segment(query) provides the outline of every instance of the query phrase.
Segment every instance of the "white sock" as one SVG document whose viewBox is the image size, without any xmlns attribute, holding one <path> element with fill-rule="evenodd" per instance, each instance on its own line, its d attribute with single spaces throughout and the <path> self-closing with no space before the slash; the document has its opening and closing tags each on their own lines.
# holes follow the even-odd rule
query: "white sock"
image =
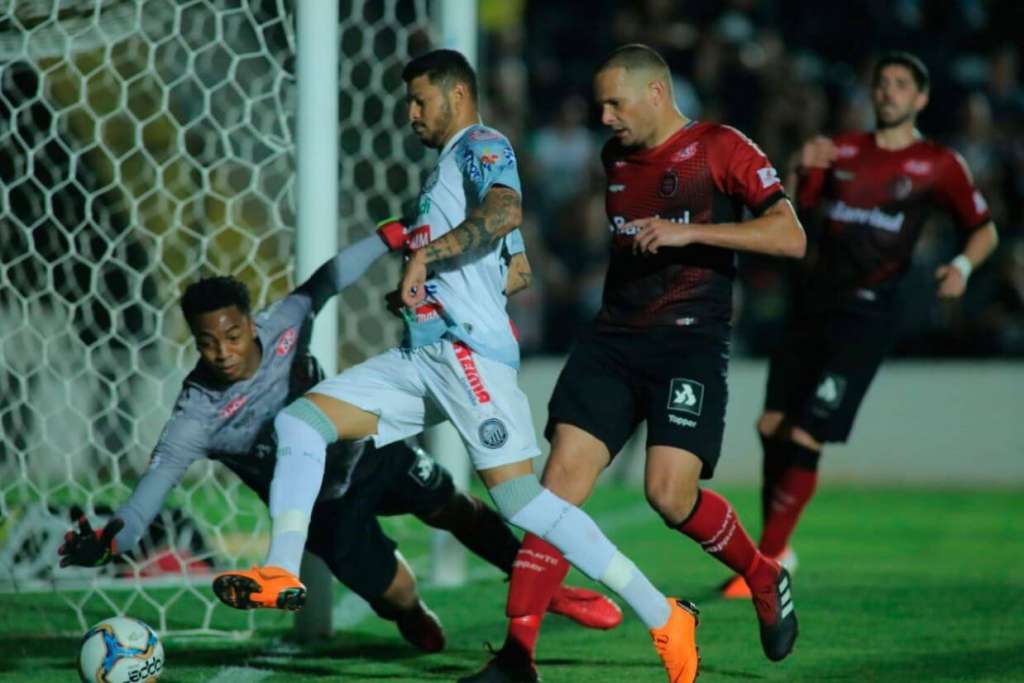
<svg viewBox="0 0 1024 683">
<path fill-rule="evenodd" d="M 327 442 L 318 431 L 301 419 L 283 412 L 278 414 L 274 421 L 278 445 L 276 465 L 270 489 L 271 544 L 263 566 L 281 567 L 298 576 L 311 513 L 323 480 Z"/>
<path fill-rule="evenodd" d="M 559 549 L 568 561 L 589 577 L 600 582 L 614 592 L 635 611 L 648 628 L 662 627 L 669 619 L 670 609 L 665 597 L 628 558 L 621 554 L 590 517 L 580 509 L 557 496 L 547 489 L 543 489 L 508 521 L 543 538 Z"/>
</svg>

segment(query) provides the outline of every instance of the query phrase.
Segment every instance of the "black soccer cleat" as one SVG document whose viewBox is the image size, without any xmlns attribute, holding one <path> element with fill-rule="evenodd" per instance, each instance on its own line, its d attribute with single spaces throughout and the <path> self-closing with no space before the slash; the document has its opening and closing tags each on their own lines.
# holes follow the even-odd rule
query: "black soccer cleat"
<svg viewBox="0 0 1024 683">
<path fill-rule="evenodd" d="M 431 610 L 420 600 L 413 609 L 399 613 L 395 619 L 399 631 L 405 640 L 414 647 L 423 652 L 434 653 L 443 650 L 446 644 L 446 636 L 442 625 L 435 613 Z"/>
<path fill-rule="evenodd" d="M 793 648 L 798 635 L 798 623 L 791 591 L 791 577 L 787 570 L 776 564 L 780 571 L 774 581 L 760 591 L 753 591 L 753 601 L 760 624 L 760 635 L 763 651 L 770 661 L 780 661 L 789 655 Z"/>
<path fill-rule="evenodd" d="M 528 656 L 517 656 L 504 648 L 495 653 L 491 660 L 478 672 L 472 675 L 458 679 L 458 683 L 539 683 L 542 679 L 533 662 Z M 488 643 L 488 648 L 492 647 Z"/>
</svg>

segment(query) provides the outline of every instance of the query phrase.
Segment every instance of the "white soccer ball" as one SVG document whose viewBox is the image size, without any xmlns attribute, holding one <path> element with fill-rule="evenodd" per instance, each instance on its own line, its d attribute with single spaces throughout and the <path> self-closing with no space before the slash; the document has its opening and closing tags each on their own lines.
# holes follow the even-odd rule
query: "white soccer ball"
<svg viewBox="0 0 1024 683">
<path fill-rule="evenodd" d="M 79 673 L 84 683 L 140 683 L 156 681 L 164 669 L 164 655 L 163 648 L 155 632 L 142 621 L 128 617 L 112 617 L 99 622 L 87 631 L 83 638 L 79 658 Z"/>
</svg>

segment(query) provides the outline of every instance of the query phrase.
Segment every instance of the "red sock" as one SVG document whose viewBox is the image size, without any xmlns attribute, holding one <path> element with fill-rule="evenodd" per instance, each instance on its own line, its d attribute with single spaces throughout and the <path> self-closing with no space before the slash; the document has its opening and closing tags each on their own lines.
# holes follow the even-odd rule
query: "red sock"
<svg viewBox="0 0 1024 683">
<path fill-rule="evenodd" d="M 527 533 L 524 537 L 516 557 L 511 574 L 506 613 L 510 620 L 504 649 L 510 653 L 527 655 L 532 661 L 542 619 L 555 592 L 561 584 L 569 570 L 569 564 L 559 550 L 535 535 Z"/>
<path fill-rule="evenodd" d="M 816 487 L 817 471 L 805 469 L 798 466 L 790 466 L 783 473 L 774 486 L 759 545 L 761 552 L 770 557 L 778 557 L 786 547 L 802 511 L 813 495 Z"/>
<path fill-rule="evenodd" d="M 727 500 L 709 489 L 700 489 L 697 503 L 690 515 L 677 529 L 699 543 L 704 550 L 737 573 L 746 576 L 756 569 L 755 564 L 759 554 L 751 539 L 739 521 L 734 510 Z"/>
</svg>

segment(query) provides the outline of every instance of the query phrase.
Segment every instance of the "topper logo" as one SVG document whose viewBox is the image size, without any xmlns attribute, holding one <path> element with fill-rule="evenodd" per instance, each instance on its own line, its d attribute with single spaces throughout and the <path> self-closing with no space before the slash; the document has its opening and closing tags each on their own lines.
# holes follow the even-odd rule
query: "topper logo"
<svg viewBox="0 0 1024 683">
<path fill-rule="evenodd" d="M 694 142 L 676 153 L 672 158 L 676 161 L 684 161 L 693 157 L 696 153 L 699 146 L 699 142 Z"/>
</svg>

